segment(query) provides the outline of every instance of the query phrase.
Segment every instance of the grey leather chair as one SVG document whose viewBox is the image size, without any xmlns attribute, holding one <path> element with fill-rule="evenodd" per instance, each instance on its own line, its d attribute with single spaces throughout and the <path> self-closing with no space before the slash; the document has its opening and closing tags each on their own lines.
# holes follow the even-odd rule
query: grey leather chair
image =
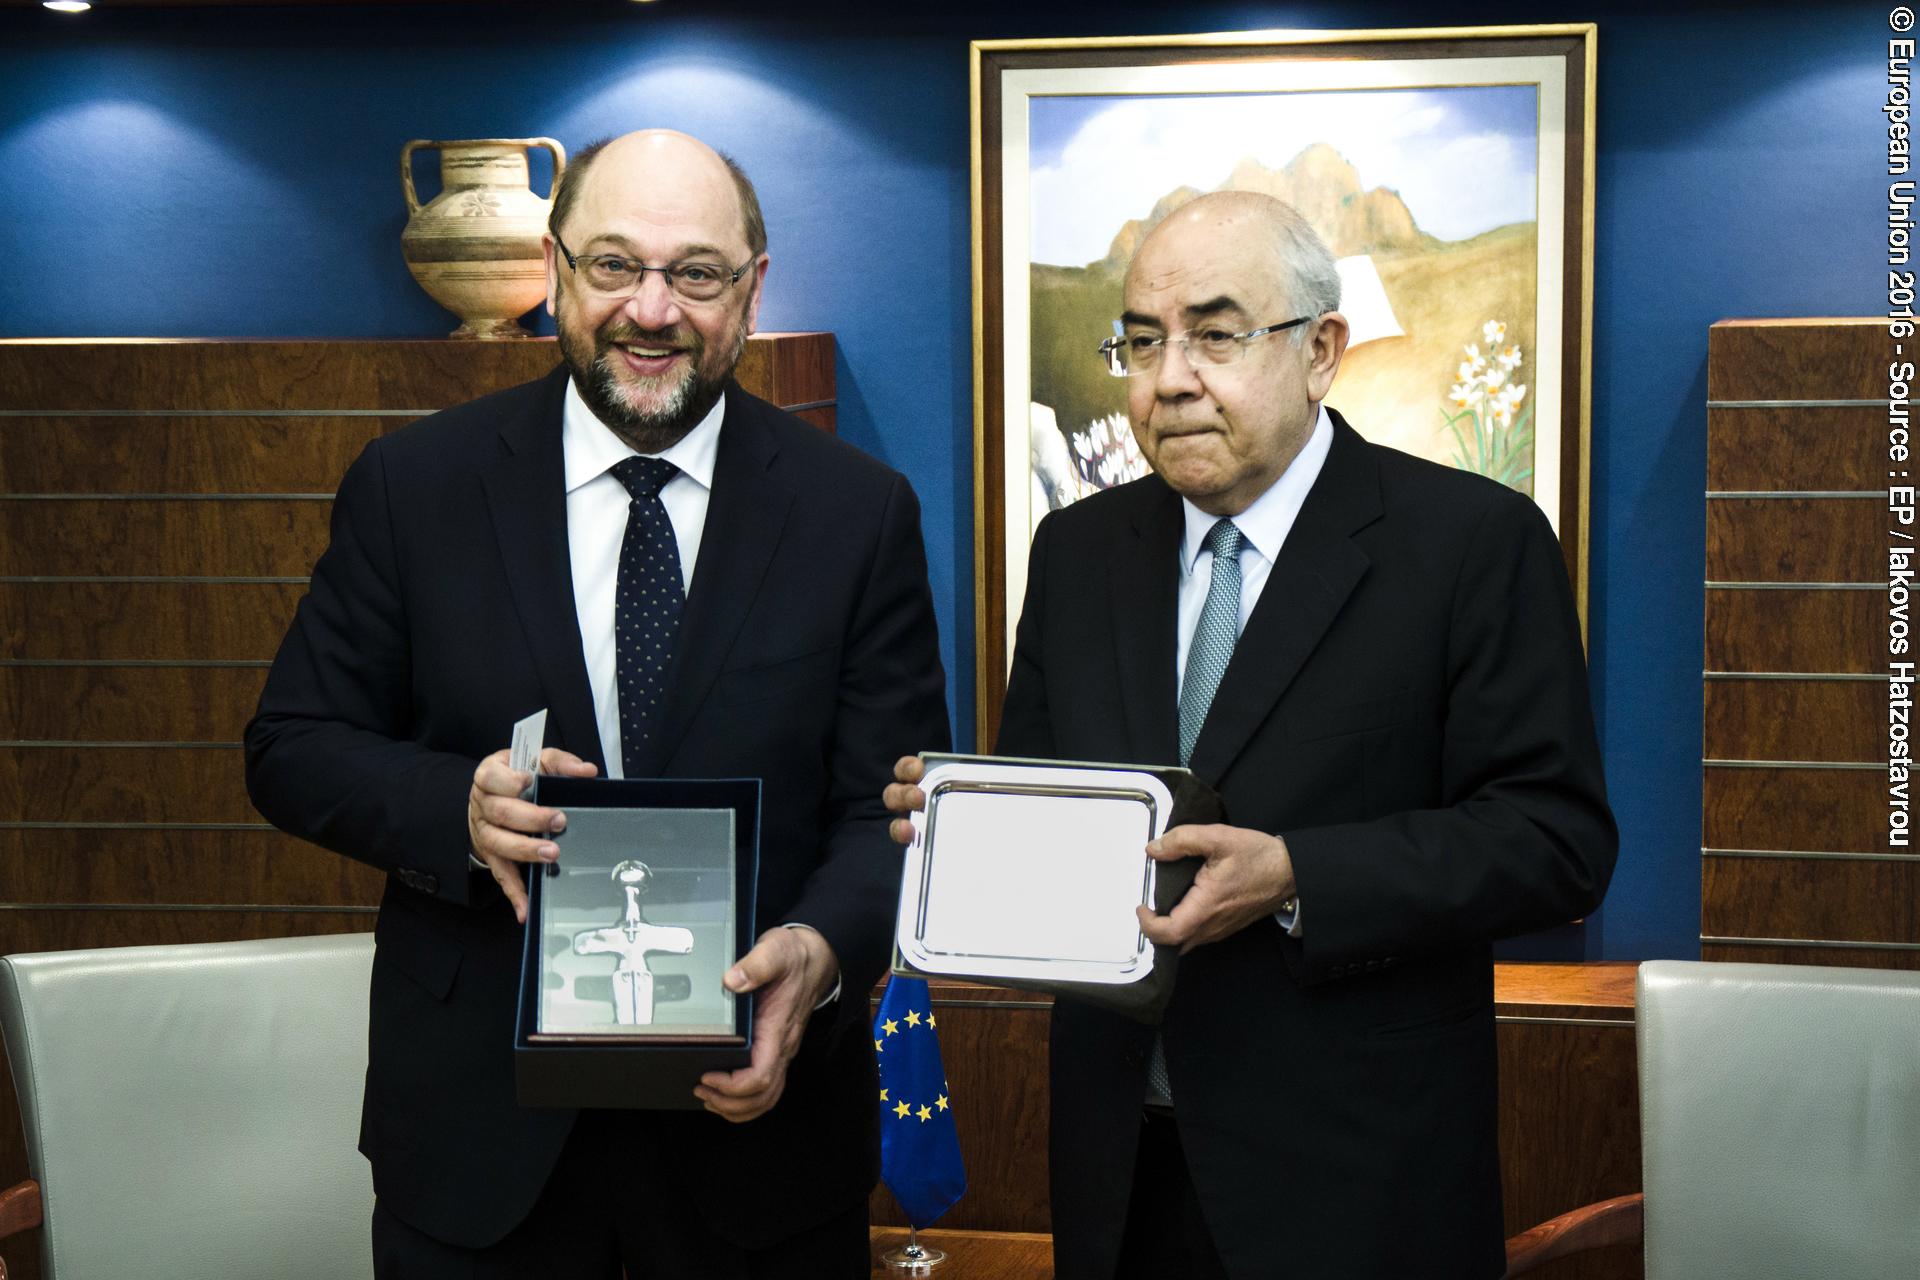
<svg viewBox="0 0 1920 1280">
<path fill-rule="evenodd" d="M 1629 1240 L 1644 1231 L 1647 1280 L 1911 1280 L 1920 1275 L 1920 973 L 1800 966 L 1658 961 L 1640 967 L 1636 997 L 1644 1192 L 1575 1211 L 1509 1241 L 1510 1276 L 1580 1248 Z"/>
<path fill-rule="evenodd" d="M 368 1166 L 355 1147 L 366 1061 L 367 994 L 373 935 L 13 955 L 0 960 L 0 1024 L 20 1101 L 32 1181 L 0 1194 L 0 1228 L 41 1225 L 45 1280 L 218 1280 L 222 1277 L 347 1280 L 372 1275 L 368 1229 L 374 1200 Z M 32 1237 L 15 1235 L 15 1253 Z"/>
</svg>

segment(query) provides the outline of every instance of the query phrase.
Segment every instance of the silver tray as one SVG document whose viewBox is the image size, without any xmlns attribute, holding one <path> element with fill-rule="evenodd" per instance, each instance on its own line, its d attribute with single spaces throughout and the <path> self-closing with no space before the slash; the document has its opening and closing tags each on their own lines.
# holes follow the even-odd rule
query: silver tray
<svg viewBox="0 0 1920 1280">
<path fill-rule="evenodd" d="M 1139 982 L 1153 971 L 1153 947 L 1140 932 L 1134 909 L 1154 904 L 1156 865 L 1145 853 L 1145 845 L 1166 831 L 1173 796 L 1161 779 L 1145 771 L 1065 764 L 953 761 L 930 768 L 921 784 L 928 804 L 912 818 L 916 835 L 906 854 L 896 939 L 901 959 L 922 973 L 986 980 L 1070 982 L 1117 985 Z"/>
</svg>

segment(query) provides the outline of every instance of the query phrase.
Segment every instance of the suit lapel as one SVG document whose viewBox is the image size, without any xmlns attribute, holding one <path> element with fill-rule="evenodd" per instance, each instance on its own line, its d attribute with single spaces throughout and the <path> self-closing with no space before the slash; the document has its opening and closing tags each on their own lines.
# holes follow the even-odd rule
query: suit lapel
<svg viewBox="0 0 1920 1280">
<path fill-rule="evenodd" d="M 663 770 L 707 697 L 749 613 L 778 545 L 794 495 L 772 469 L 779 448 L 764 419 L 765 408 L 729 383 L 704 532 L 673 661 L 657 749 L 641 771 L 629 768 L 629 776 L 647 776 Z"/>
<path fill-rule="evenodd" d="M 1224 675 L 1195 746 L 1191 768 L 1209 783 L 1219 780 L 1281 699 L 1371 564 L 1350 536 L 1382 514 L 1377 469 L 1362 440 L 1337 413 L 1330 413 L 1335 434 L 1327 459 L 1269 573 L 1268 579 Z"/>
<path fill-rule="evenodd" d="M 1178 760 L 1178 710 L 1175 677 L 1178 612 L 1178 556 L 1183 527 L 1183 508 L 1177 495 L 1158 479 L 1149 482 L 1147 503 L 1133 513 L 1130 539 L 1117 544 L 1110 565 L 1111 628 L 1115 639 L 1131 762 L 1172 764 Z"/>
<path fill-rule="evenodd" d="M 482 469 L 481 477 L 513 600 L 550 711 L 546 742 L 570 749 L 605 769 L 579 628 L 569 551 L 561 422 L 567 371 L 564 366 L 548 376 L 527 401 L 526 411 L 500 426 L 501 455 Z"/>
</svg>

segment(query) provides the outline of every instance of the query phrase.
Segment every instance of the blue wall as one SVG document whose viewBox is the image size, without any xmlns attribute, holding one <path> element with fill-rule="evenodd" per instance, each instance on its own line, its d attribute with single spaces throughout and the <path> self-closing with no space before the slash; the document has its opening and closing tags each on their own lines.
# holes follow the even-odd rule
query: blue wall
<svg viewBox="0 0 1920 1280">
<path fill-rule="evenodd" d="M 98 11 L 79 19 L 8 8 L 0 22 L 0 336 L 436 336 L 452 325 L 402 269 L 396 155 L 406 138 L 553 135 L 571 146 L 634 126 L 677 126 L 733 152 L 756 178 L 767 210 L 774 263 L 762 326 L 837 333 L 841 434 L 908 473 L 921 494 L 957 725 L 970 735 L 973 677 L 967 40 L 1024 36 L 1592 20 L 1600 23 L 1591 614 L 1591 670 L 1624 852 L 1609 903 L 1585 928 L 1541 947 L 1615 960 L 1698 954 L 1705 329 L 1725 316 L 1876 314 L 1880 301 L 1885 6 L 1465 5 L 1440 17 L 1427 5 L 1179 6 L 1116 1 L 1098 6 L 978 5 L 907 18 L 894 7 L 819 6 L 832 15 L 795 20 L 792 6 L 733 4 L 722 17 L 669 0 L 662 4 L 398 9 Z"/>
</svg>

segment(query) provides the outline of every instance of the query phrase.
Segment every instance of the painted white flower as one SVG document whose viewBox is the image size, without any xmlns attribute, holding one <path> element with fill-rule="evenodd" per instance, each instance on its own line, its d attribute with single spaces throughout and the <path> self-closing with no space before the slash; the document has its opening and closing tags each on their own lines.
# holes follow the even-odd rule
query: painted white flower
<svg viewBox="0 0 1920 1280">
<path fill-rule="evenodd" d="M 1505 338 L 1506 326 L 1502 321 L 1490 320 L 1483 325 L 1483 338 L 1490 347 L 1495 346 Z"/>
<path fill-rule="evenodd" d="M 1497 359 L 1500 366 L 1510 371 L 1517 367 L 1522 361 L 1522 353 L 1520 347 L 1516 344 L 1510 344 L 1499 352 Z"/>
</svg>

